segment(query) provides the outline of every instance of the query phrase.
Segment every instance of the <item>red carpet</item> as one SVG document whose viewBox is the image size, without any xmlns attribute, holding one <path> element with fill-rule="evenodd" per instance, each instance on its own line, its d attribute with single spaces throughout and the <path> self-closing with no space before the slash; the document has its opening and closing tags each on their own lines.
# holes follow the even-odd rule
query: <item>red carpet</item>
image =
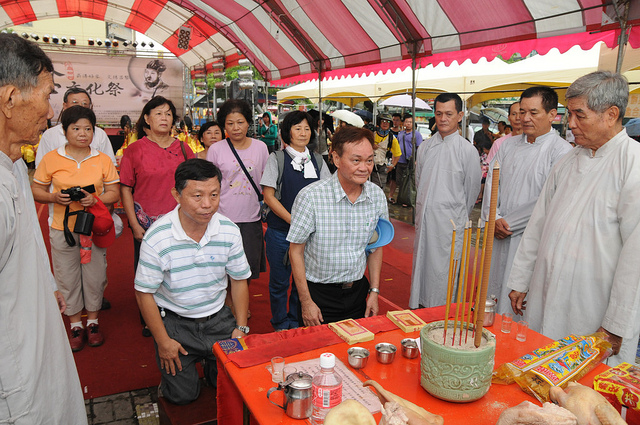
<svg viewBox="0 0 640 425">
<path fill-rule="evenodd" d="M 100 312 L 100 325 L 105 337 L 104 346 L 93 348 L 88 346 L 74 355 L 84 393 L 86 399 L 94 398 L 157 385 L 160 379 L 160 373 L 156 365 L 153 339 L 142 337 L 138 311 L 133 288 L 133 246 L 131 233 L 125 221 L 125 230 L 108 251 L 108 286 L 104 295 L 111 303 L 112 309 Z M 388 310 L 407 309 L 410 290 L 411 256 L 413 241 L 413 226 L 393 220 L 396 231 L 395 239 L 385 250 L 381 281 L 380 314 L 385 314 Z M 250 306 L 252 317 L 249 322 L 253 334 L 272 332 L 268 290 L 268 271 L 250 283 Z M 47 248 L 48 244 L 47 208 L 36 203 Z"/>
</svg>

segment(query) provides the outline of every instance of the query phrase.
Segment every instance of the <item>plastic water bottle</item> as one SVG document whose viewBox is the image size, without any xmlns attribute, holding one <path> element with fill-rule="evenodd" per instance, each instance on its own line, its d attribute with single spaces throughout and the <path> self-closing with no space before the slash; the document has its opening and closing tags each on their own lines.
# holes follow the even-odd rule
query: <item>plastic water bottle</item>
<svg viewBox="0 0 640 425">
<path fill-rule="evenodd" d="M 342 378 L 334 371 L 335 363 L 335 355 L 331 353 L 323 353 L 320 357 L 320 364 L 321 370 L 313 377 L 312 386 L 312 400 L 313 408 L 311 422 L 314 425 L 322 425 L 329 410 L 342 402 Z"/>
</svg>

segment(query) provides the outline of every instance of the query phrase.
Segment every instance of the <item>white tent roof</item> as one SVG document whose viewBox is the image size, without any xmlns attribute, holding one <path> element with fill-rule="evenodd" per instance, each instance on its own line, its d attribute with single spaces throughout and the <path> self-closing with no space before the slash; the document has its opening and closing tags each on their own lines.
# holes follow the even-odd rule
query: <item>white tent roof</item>
<svg viewBox="0 0 640 425">
<path fill-rule="evenodd" d="M 565 87 L 581 76 L 600 68 L 601 42 L 589 50 L 582 50 L 578 45 L 561 54 L 556 48 L 545 55 L 537 55 L 509 65 L 500 59 L 488 60 L 482 59 L 477 63 L 466 61 L 459 65 L 455 62 L 448 66 L 441 63 L 435 67 L 431 65 L 416 71 L 418 97 L 426 99 L 435 97 L 438 92 L 457 92 L 465 99 L 470 99 L 470 106 L 486 99 L 515 95 L 510 93 L 501 94 L 501 90 L 512 90 L 519 93 L 528 86 L 540 84 Z M 322 87 L 322 99 L 338 100 L 348 104 L 358 103 L 365 98 L 374 101 L 386 96 L 407 92 L 411 89 L 411 69 L 401 71 L 373 74 L 363 77 L 347 77 L 323 80 Z M 289 99 L 306 98 L 317 101 L 318 97 L 318 81 L 314 80 L 278 92 L 278 102 Z M 353 101 L 347 100 L 353 96 Z"/>
</svg>

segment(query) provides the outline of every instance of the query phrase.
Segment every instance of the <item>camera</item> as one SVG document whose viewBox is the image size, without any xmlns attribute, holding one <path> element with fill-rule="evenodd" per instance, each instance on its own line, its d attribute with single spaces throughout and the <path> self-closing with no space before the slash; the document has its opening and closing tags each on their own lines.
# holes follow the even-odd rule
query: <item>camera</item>
<svg viewBox="0 0 640 425">
<path fill-rule="evenodd" d="M 84 198 L 84 194 L 80 186 L 75 186 L 67 189 L 63 189 L 62 188 L 61 193 L 66 194 L 70 196 L 71 201 L 79 201 Z"/>
<path fill-rule="evenodd" d="M 71 201 L 79 201 L 84 198 L 85 195 L 82 191 L 83 189 L 89 193 L 95 193 L 95 185 L 89 185 L 84 187 L 77 186 L 71 187 L 67 189 L 63 189 L 59 192 L 66 194 L 70 196 Z"/>
</svg>

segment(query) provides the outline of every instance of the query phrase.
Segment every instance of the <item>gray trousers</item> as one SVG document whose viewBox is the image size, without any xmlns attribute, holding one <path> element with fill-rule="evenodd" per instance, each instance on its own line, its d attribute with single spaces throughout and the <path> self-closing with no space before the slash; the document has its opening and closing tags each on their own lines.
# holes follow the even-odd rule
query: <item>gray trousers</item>
<svg viewBox="0 0 640 425">
<path fill-rule="evenodd" d="M 213 353 L 213 344 L 220 340 L 229 339 L 236 325 L 236 321 L 228 306 L 224 306 L 216 315 L 207 321 L 198 323 L 166 312 L 163 322 L 169 337 L 179 342 L 189 355 L 178 354 L 182 365 L 182 371 L 176 370 L 175 377 L 160 368 L 160 362 L 157 344 L 155 344 L 156 354 L 156 360 L 162 376 L 161 381 L 161 390 L 163 397 L 175 404 L 183 405 L 193 402 L 199 397 L 200 385 L 196 364 L 203 359 L 205 360 L 204 374 L 209 384 L 215 384 L 217 377 L 216 359 Z"/>
</svg>

